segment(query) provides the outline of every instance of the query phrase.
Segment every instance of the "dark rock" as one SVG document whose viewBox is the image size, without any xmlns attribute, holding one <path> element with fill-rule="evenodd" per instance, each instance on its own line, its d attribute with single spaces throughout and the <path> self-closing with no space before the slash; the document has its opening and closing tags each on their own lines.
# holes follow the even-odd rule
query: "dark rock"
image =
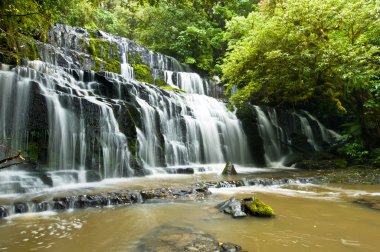
<svg viewBox="0 0 380 252">
<path fill-rule="evenodd" d="M 233 164 L 229 161 L 230 162 L 227 162 L 224 169 L 223 170 L 222 175 L 229 175 L 227 176 L 233 175 L 237 175 L 237 173 L 235 169 Z"/>
<path fill-rule="evenodd" d="M 194 169 L 192 168 L 179 168 L 178 170 L 177 168 L 177 173 L 180 174 L 194 174 Z"/>
<path fill-rule="evenodd" d="M 363 205 L 370 208 L 375 210 L 379 210 L 380 212 L 380 200 L 378 199 L 357 199 L 359 200 L 355 200 L 354 203 L 357 204 Z"/>
<path fill-rule="evenodd" d="M 36 211 L 36 212 L 40 212 L 47 211 L 49 210 L 49 206 L 48 202 L 36 202 L 34 203 Z"/>
<path fill-rule="evenodd" d="M 245 104 L 244 107 L 239 109 L 236 113 L 237 117 L 239 118 L 242 123 L 243 129 L 246 135 L 250 153 L 252 158 L 255 165 L 259 167 L 266 167 L 265 154 L 263 140 L 260 135 L 258 127 L 258 119 L 257 114 L 254 108 L 251 104 Z"/>
<path fill-rule="evenodd" d="M 9 214 L 8 209 L 4 206 L 0 206 L 0 219 L 7 217 Z"/>
<path fill-rule="evenodd" d="M 247 214 L 243 212 L 241 206 L 241 202 L 235 198 L 231 198 L 231 199 L 217 205 L 217 207 L 219 210 L 219 211 L 230 214 L 235 218 L 238 217 L 245 217 L 246 215 Z"/>
<path fill-rule="evenodd" d="M 96 171 L 90 170 L 86 170 L 86 182 L 97 182 L 102 180 L 101 175 Z"/>
<path fill-rule="evenodd" d="M 15 203 L 14 206 L 14 212 L 17 214 L 25 213 L 28 212 L 28 205 L 25 203 Z"/>
<path fill-rule="evenodd" d="M 235 244 L 226 242 L 227 243 L 222 243 L 219 247 L 220 252 L 232 252 L 241 251 L 241 247 Z"/>
<path fill-rule="evenodd" d="M 315 170 L 322 169 L 341 169 L 346 167 L 347 166 L 347 162 L 345 160 L 341 159 L 337 159 L 335 160 L 318 160 L 320 161 L 312 160 L 306 160 L 299 162 L 295 164 L 295 167 L 301 169 Z"/>
</svg>

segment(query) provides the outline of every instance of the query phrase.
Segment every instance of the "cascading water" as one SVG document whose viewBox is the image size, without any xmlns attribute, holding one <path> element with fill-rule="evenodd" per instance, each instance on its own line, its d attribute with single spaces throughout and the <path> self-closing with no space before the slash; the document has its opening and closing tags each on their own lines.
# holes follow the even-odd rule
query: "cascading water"
<svg viewBox="0 0 380 252">
<path fill-rule="evenodd" d="M 323 150 L 323 144 L 330 144 L 336 140 L 339 135 L 333 131 L 326 128 L 314 117 L 305 111 L 295 112 L 290 113 L 285 111 L 281 114 L 286 115 L 287 119 L 282 121 L 278 118 L 278 114 L 275 108 L 254 106 L 257 115 L 258 127 L 259 132 L 264 144 L 265 158 L 267 166 L 273 167 L 282 166 L 288 155 L 292 154 L 292 148 L 293 144 L 292 139 L 292 135 L 297 134 L 306 138 L 308 144 L 312 150 L 317 151 Z"/>
<path fill-rule="evenodd" d="M 117 44 L 120 60 L 120 75 L 109 72 L 96 72 L 89 70 L 93 63 L 87 61 L 90 57 L 81 52 L 87 48 L 83 43 L 88 39 L 88 32 L 82 29 L 60 26 L 48 34 L 51 44 L 39 44 L 40 57 L 48 62 L 31 61 L 10 70 L 6 69 L 0 72 L 1 112 L 0 131 L 4 140 L 12 136 L 11 149 L 22 149 L 27 157 L 35 158 L 48 169 L 49 185 L 55 185 L 87 181 L 86 171 L 95 171 L 103 178 L 111 178 L 143 174 L 148 170 L 154 171 L 159 167 L 219 163 L 229 160 L 241 164 L 250 163 L 247 141 L 239 121 L 233 113 L 228 111 L 224 104 L 207 95 L 207 83 L 198 74 L 186 72 L 189 68 L 170 57 L 151 52 L 126 39 L 100 33 L 106 45 Z M 156 79 L 165 74 L 167 84 L 185 89 L 189 94 L 165 91 L 156 87 L 134 80 L 133 67 L 128 63 L 135 59 L 127 58 L 138 53 L 143 63 L 150 65 L 152 74 Z M 38 150 L 26 148 L 30 141 Z M 78 62 L 78 55 L 83 58 L 83 65 Z M 102 55 L 107 57 L 107 51 L 102 51 Z M 110 48 L 108 53 L 116 55 Z M 13 120 L 6 120 L 16 114 Z"/>
</svg>

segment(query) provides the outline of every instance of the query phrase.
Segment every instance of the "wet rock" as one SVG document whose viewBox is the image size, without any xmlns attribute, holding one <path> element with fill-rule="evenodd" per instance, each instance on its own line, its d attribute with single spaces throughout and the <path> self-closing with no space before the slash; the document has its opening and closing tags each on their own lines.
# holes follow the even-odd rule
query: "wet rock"
<svg viewBox="0 0 380 252">
<path fill-rule="evenodd" d="M 0 219 L 7 217 L 9 214 L 8 209 L 4 206 L 0 206 Z"/>
<path fill-rule="evenodd" d="M 335 160 L 317 160 L 319 161 L 313 160 L 306 160 L 299 162 L 295 164 L 295 167 L 301 169 L 315 170 L 322 169 L 341 169 L 346 167 L 347 166 L 347 162 L 345 160 L 341 159 L 337 159 Z"/>
<path fill-rule="evenodd" d="M 234 218 L 239 217 L 244 217 L 250 215 L 260 217 L 270 217 L 274 216 L 273 209 L 257 198 L 253 197 L 248 198 L 244 198 L 243 200 L 239 200 L 235 198 L 230 199 L 217 205 L 217 208 L 222 212 L 232 215 Z"/>
<path fill-rule="evenodd" d="M 259 217 L 270 217 L 274 216 L 274 213 L 272 208 L 257 198 L 255 197 L 250 197 L 252 198 L 247 198 L 243 199 L 242 203 L 242 207 L 245 213 L 247 213 L 247 214 Z"/>
<path fill-rule="evenodd" d="M 219 248 L 220 252 L 232 252 L 241 251 L 241 247 L 237 245 L 232 243 L 226 242 L 227 243 L 223 243 L 219 245 Z"/>
<path fill-rule="evenodd" d="M 28 205 L 25 203 L 15 203 L 14 206 L 14 212 L 17 214 L 25 213 L 28 212 Z"/>
<path fill-rule="evenodd" d="M 160 226 L 153 230 L 146 236 L 141 239 L 139 243 L 137 251 L 161 252 L 166 251 L 189 251 L 197 252 L 236 251 L 241 251 L 241 247 L 237 245 L 230 243 L 220 243 L 211 235 L 199 230 L 195 230 L 191 228 L 178 227 L 170 226 Z"/>
<path fill-rule="evenodd" d="M 246 213 L 242 211 L 242 206 L 240 201 L 235 198 L 232 198 L 222 203 L 217 205 L 218 210 L 225 213 L 230 214 L 235 218 L 240 217 L 245 217 L 246 215 Z"/>
<path fill-rule="evenodd" d="M 179 168 L 178 170 L 177 168 L 177 173 L 180 174 L 194 174 L 194 169 L 192 168 Z"/>
<path fill-rule="evenodd" d="M 245 186 L 245 184 L 243 180 L 233 180 L 229 181 L 221 181 L 207 182 L 204 184 L 208 187 L 219 188 L 229 188 Z"/>
<path fill-rule="evenodd" d="M 224 169 L 223 170 L 222 175 L 226 175 L 228 176 L 233 175 L 237 175 L 237 173 L 235 169 L 233 164 L 229 161 L 230 162 L 227 162 Z"/>
<path fill-rule="evenodd" d="M 357 204 L 363 205 L 370 208 L 375 210 L 379 210 L 380 212 L 380 199 L 357 199 L 359 200 L 355 200 L 354 203 Z"/>
<path fill-rule="evenodd" d="M 36 212 L 41 212 L 49 210 L 49 203 L 47 202 L 34 202 L 34 207 L 35 205 Z"/>
<path fill-rule="evenodd" d="M 97 182 L 102 180 L 101 176 L 100 175 L 97 171 L 90 170 L 86 170 L 86 181 L 89 182 Z"/>
</svg>

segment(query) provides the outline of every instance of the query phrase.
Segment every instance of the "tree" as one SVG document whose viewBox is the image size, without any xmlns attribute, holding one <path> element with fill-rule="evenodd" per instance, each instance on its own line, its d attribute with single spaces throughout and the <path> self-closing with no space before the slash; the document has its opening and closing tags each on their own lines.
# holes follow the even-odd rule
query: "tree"
<svg viewBox="0 0 380 252">
<path fill-rule="evenodd" d="M 222 67 L 223 73 L 223 79 L 230 92 L 235 86 L 238 90 L 230 99 L 236 105 L 240 105 L 247 101 L 274 105 L 308 107 L 312 101 L 319 105 L 328 104 L 341 113 L 354 112 L 359 119 L 363 137 L 368 146 L 375 145 L 379 142 L 380 132 L 373 132 L 372 122 L 378 122 L 378 118 L 370 118 L 365 105 L 374 98 L 372 90 L 378 85 L 379 67 L 379 24 L 380 10 L 378 1 L 354 0 L 326 0 L 312 1 L 306 0 L 276 1 L 270 0 L 261 4 L 259 11 L 250 13 L 247 18 L 238 17 L 227 23 L 226 38 L 230 40 L 229 51 Z M 370 133 L 376 136 L 370 138 Z"/>
</svg>

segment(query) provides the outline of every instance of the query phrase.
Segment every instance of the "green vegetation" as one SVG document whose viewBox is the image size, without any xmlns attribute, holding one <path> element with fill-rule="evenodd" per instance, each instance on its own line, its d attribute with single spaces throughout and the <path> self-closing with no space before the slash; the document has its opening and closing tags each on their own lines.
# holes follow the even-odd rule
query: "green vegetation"
<svg viewBox="0 0 380 252">
<path fill-rule="evenodd" d="M 134 64 L 132 65 L 134 69 L 135 79 L 139 81 L 152 84 L 154 83 L 154 79 L 152 75 L 151 71 L 148 65 L 144 64 Z"/>
<path fill-rule="evenodd" d="M 345 155 L 355 158 L 364 158 L 372 148 L 380 146 L 380 77 L 379 63 L 380 49 L 380 5 L 378 1 L 355 0 L 322 0 L 318 1 L 300 0 L 285 1 L 281 0 L 270 0 L 262 3 L 257 11 L 252 12 L 246 17 L 236 17 L 227 23 L 227 31 L 223 36 L 228 42 L 229 50 L 222 66 L 223 78 L 229 92 L 238 89 L 231 97 L 231 102 L 238 107 L 248 102 L 278 106 L 307 108 L 327 119 L 333 117 L 338 118 L 345 123 L 342 129 L 349 144 L 341 150 Z"/>
</svg>

